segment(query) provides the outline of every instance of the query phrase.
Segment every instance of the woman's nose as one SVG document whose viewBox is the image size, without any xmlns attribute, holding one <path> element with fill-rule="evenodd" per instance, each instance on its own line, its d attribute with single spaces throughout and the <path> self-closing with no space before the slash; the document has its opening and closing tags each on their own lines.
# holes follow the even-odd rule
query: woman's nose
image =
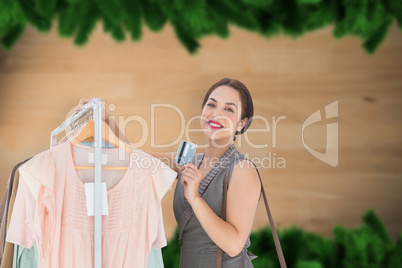
<svg viewBox="0 0 402 268">
<path fill-rule="evenodd" d="M 220 110 L 219 112 L 216 108 L 212 113 L 212 114 L 211 116 L 213 121 L 215 118 L 219 118 L 219 116 L 221 116 Z"/>
</svg>

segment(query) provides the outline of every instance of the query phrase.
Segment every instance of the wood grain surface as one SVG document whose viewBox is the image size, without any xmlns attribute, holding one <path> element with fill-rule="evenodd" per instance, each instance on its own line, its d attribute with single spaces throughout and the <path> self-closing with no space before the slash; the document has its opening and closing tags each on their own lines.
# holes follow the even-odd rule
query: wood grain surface
<svg viewBox="0 0 402 268">
<path fill-rule="evenodd" d="M 368 56 L 360 46 L 363 41 L 354 36 L 337 40 L 332 37 L 332 27 L 319 30 L 294 40 L 286 36 L 276 36 L 268 40 L 256 34 L 232 27 L 230 36 L 226 41 L 213 36 L 202 39 L 202 47 L 196 55 L 190 56 L 174 35 L 173 29 L 167 25 L 159 34 L 145 30 L 141 42 L 116 43 L 98 27 L 85 47 L 75 47 L 72 40 L 59 37 L 55 31 L 42 35 L 29 27 L 12 51 L 0 53 L 0 192 L 4 194 L 9 176 L 14 164 L 49 148 L 51 131 L 69 116 L 73 107 L 84 97 L 100 97 L 112 112 L 126 122 L 125 133 L 128 139 L 141 149 L 167 152 L 177 150 L 179 140 L 188 139 L 200 145 L 205 141 L 202 133 L 192 132 L 186 137 L 186 131 L 200 128 L 198 119 L 204 94 L 213 83 L 224 77 L 237 78 L 248 87 L 253 97 L 256 116 L 247 136 L 241 136 L 235 143 L 239 150 L 257 162 L 263 160 L 259 168 L 277 227 L 282 228 L 295 225 L 330 237 L 336 223 L 352 228 L 361 224 L 361 217 L 366 209 L 373 209 L 386 224 L 393 238 L 397 237 L 402 230 L 402 215 L 400 207 L 402 200 L 402 33 L 394 23 L 386 39 L 374 55 Z M 304 148 L 302 137 L 302 127 L 305 120 L 319 109 L 324 117 L 324 107 L 338 100 L 338 117 L 319 122 L 306 128 L 303 142 L 318 152 L 325 153 L 327 123 L 338 123 L 338 165 L 333 167 L 317 159 Z M 163 211 L 166 234 L 172 236 L 176 226 L 172 209 L 173 194 L 172 190 L 163 198 Z M 253 230 L 269 224 L 261 201 L 256 214 Z M 282 117 L 273 131 L 273 123 Z M 165 149 L 156 146 L 170 143 Z M 278 162 L 284 162 L 281 169 Z"/>
</svg>

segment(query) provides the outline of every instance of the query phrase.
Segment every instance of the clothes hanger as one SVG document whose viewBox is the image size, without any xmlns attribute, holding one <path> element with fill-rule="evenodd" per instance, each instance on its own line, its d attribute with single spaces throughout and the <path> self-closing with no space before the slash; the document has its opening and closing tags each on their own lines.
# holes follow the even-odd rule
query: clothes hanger
<svg viewBox="0 0 402 268">
<path fill-rule="evenodd" d="M 95 121 L 91 120 L 86 123 L 80 128 L 72 133 L 72 135 L 68 138 L 72 144 L 76 145 L 77 144 L 84 141 L 94 141 L 94 122 Z M 131 146 L 124 142 L 116 136 L 109 126 L 102 120 L 102 139 L 106 142 L 117 148 L 122 148 L 126 151 L 130 153 L 132 150 Z"/>
<path fill-rule="evenodd" d="M 71 150 L 73 155 L 73 161 L 74 159 L 74 153 L 73 146 L 83 141 L 94 141 L 94 121 L 90 119 L 85 123 L 77 129 L 75 129 L 63 139 L 70 141 Z M 131 153 L 132 151 L 132 147 L 118 138 L 107 124 L 102 120 L 102 139 L 106 142 L 117 148 L 123 148 L 126 152 Z M 113 170 L 127 170 L 129 167 L 122 167 L 102 166 L 102 169 Z M 76 169 L 94 169 L 94 166 L 75 166 Z"/>
</svg>

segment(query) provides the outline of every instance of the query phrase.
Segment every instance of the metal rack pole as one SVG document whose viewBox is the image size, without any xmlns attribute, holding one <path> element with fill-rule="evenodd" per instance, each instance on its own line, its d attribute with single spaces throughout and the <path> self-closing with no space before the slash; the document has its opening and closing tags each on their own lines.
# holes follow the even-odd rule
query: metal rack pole
<svg viewBox="0 0 402 268">
<path fill-rule="evenodd" d="M 94 186 L 94 268 L 102 268 L 102 181 L 101 177 L 102 167 L 102 160 L 101 156 L 102 150 L 101 146 L 102 138 L 102 109 L 100 99 L 96 97 L 94 108 L 94 146 L 94 167 L 95 171 Z"/>
<path fill-rule="evenodd" d="M 102 106 L 100 98 L 95 98 L 89 102 L 79 111 L 75 113 L 62 123 L 59 127 L 52 131 L 51 138 L 50 147 L 57 145 L 57 135 L 69 127 L 92 110 L 93 110 L 94 122 L 94 268 L 102 268 L 102 181 L 101 177 L 102 173 L 102 146 L 101 148 L 102 140 Z"/>
</svg>

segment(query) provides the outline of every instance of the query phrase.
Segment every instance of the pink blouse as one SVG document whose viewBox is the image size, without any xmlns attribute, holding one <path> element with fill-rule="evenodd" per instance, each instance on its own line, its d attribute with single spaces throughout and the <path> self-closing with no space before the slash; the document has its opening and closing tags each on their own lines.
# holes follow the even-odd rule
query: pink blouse
<svg viewBox="0 0 402 268">
<path fill-rule="evenodd" d="M 39 267 L 93 267 L 93 216 L 87 216 L 85 185 L 78 176 L 74 166 L 70 143 L 66 142 L 55 146 L 48 150 L 38 154 L 19 168 L 20 176 L 20 185 L 18 189 L 14 208 L 6 241 L 29 248 L 37 241 L 39 252 Z M 138 149 L 133 148 L 128 168 L 124 175 L 117 184 L 107 191 L 107 195 L 109 215 L 102 216 L 102 267 L 146 267 L 148 254 L 152 246 L 159 248 L 167 244 L 163 229 L 159 228 L 161 220 L 161 200 L 169 189 L 178 174 L 161 161 Z"/>
</svg>

